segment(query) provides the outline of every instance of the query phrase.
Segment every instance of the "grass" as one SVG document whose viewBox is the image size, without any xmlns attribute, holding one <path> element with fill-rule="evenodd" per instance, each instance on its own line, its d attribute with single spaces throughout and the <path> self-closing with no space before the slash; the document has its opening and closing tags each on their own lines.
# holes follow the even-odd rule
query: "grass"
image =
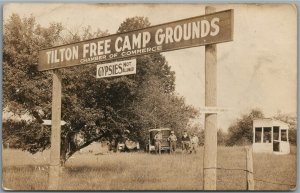
<svg viewBox="0 0 300 193">
<path fill-rule="evenodd" d="M 60 184 L 60 190 L 203 190 L 203 148 L 200 148 L 197 154 L 187 154 L 177 153 L 173 155 L 166 154 L 162 155 L 157 155 L 142 153 L 115 153 L 100 155 L 96 155 L 89 153 L 75 154 L 74 157 L 67 162 L 61 173 Z M 16 150 L 4 150 L 3 155 L 3 185 L 5 189 L 22 190 L 43 190 L 47 189 L 47 184 L 48 172 L 47 161 L 49 157 L 49 151 L 33 156 L 27 153 Z M 254 164 L 254 178 L 283 183 L 296 184 L 296 155 L 293 153 L 289 155 L 253 154 Z M 217 172 L 217 190 L 246 190 L 246 172 L 237 170 L 227 170 L 219 169 Z M 246 168 L 246 157 L 243 147 L 218 147 L 218 168 Z M 255 190 L 288 190 L 296 188 L 283 185 L 277 185 L 255 181 Z"/>
</svg>

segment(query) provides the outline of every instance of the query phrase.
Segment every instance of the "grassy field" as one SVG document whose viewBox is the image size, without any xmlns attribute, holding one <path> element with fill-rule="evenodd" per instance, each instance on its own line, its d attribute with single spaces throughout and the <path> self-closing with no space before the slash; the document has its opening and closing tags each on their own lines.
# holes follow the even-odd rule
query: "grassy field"
<svg viewBox="0 0 300 193">
<path fill-rule="evenodd" d="M 179 152 L 173 155 L 166 154 L 162 155 L 157 155 L 142 153 L 110 153 L 104 154 L 86 153 L 76 153 L 66 164 L 61 173 L 60 186 L 60 190 L 203 190 L 203 148 L 200 148 L 197 154 L 183 154 Z M 5 189 L 20 190 L 42 190 L 47 189 L 48 168 L 47 165 L 49 155 L 48 151 L 34 155 L 17 150 L 3 150 L 3 186 Z M 280 183 L 296 184 L 296 161 L 295 148 L 294 146 L 291 155 L 254 154 L 254 178 L 261 180 Z M 246 190 L 246 172 L 237 170 L 223 170 L 227 168 L 246 169 L 246 156 L 243 147 L 218 147 L 218 168 L 225 168 L 217 170 L 217 190 Z M 259 181 L 255 181 L 255 190 L 287 190 L 294 189 L 295 187 L 284 185 L 278 185 Z"/>
</svg>

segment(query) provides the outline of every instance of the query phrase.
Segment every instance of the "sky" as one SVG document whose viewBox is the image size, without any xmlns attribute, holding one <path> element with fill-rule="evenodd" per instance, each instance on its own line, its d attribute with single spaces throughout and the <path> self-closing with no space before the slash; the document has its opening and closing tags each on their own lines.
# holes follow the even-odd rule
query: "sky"
<svg viewBox="0 0 300 193">
<path fill-rule="evenodd" d="M 234 30 L 233 41 L 217 44 L 217 99 L 219 107 L 226 107 L 229 111 L 218 114 L 218 127 L 227 130 L 228 126 L 243 114 L 247 113 L 254 108 L 260 108 L 268 118 L 279 112 L 296 114 L 297 101 L 297 10 L 292 4 L 270 4 L 266 5 L 248 4 L 209 4 L 219 11 L 230 9 L 234 9 Z M 94 29 L 107 30 L 111 34 L 115 34 L 119 26 L 127 17 L 142 16 L 148 17 L 152 25 L 160 24 L 205 14 L 205 4 L 83 4 L 49 4 L 43 3 L 37 4 L 21 3 L 4 5 L 4 22 L 13 13 L 17 13 L 21 16 L 34 15 L 38 24 L 46 27 L 53 22 L 60 22 L 72 32 L 89 25 Z M 204 58 L 205 48 L 201 46 L 162 53 L 176 75 L 176 92 L 180 95 L 185 97 L 186 103 L 192 105 L 197 108 L 204 107 L 204 91 L 205 76 L 204 72 L 205 56 Z M 203 115 L 198 121 L 203 125 Z"/>
</svg>

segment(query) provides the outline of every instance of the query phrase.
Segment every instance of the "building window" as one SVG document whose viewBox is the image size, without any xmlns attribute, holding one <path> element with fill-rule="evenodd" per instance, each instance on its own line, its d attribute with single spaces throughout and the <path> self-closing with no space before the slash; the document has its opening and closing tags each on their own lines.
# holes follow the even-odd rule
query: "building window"
<svg viewBox="0 0 300 193">
<path fill-rule="evenodd" d="M 263 143 L 271 143 L 271 127 L 264 127 L 263 139 Z"/>
<path fill-rule="evenodd" d="M 287 130 L 281 130 L 281 141 L 287 141 Z"/>
<path fill-rule="evenodd" d="M 279 127 L 278 126 L 274 126 L 273 129 L 273 140 L 279 140 Z"/>
<path fill-rule="evenodd" d="M 262 128 L 260 127 L 256 127 L 255 130 L 255 143 L 261 143 Z"/>
</svg>

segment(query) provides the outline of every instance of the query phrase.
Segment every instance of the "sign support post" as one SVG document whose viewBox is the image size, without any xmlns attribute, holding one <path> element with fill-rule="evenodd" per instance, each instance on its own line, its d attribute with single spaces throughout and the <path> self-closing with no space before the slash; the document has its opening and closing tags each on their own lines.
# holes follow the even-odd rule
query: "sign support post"
<svg viewBox="0 0 300 193">
<path fill-rule="evenodd" d="M 209 113 L 205 115 L 205 132 L 204 155 L 204 185 L 204 190 L 216 190 L 216 183 L 217 151 L 217 113 Z M 210 106 L 214 107 L 217 106 L 217 51 L 216 44 L 209 44 L 205 46 L 205 106 Z M 208 6 L 205 9 L 205 13 L 208 14 L 215 12 L 215 8 Z"/>
<path fill-rule="evenodd" d="M 52 102 L 52 116 L 51 137 L 51 146 L 50 161 L 50 165 L 48 189 L 51 190 L 57 190 L 58 188 L 59 183 L 60 167 L 60 156 L 61 134 L 61 102 L 62 90 L 61 75 L 59 71 L 60 70 L 53 70 L 53 81 Z"/>
</svg>

